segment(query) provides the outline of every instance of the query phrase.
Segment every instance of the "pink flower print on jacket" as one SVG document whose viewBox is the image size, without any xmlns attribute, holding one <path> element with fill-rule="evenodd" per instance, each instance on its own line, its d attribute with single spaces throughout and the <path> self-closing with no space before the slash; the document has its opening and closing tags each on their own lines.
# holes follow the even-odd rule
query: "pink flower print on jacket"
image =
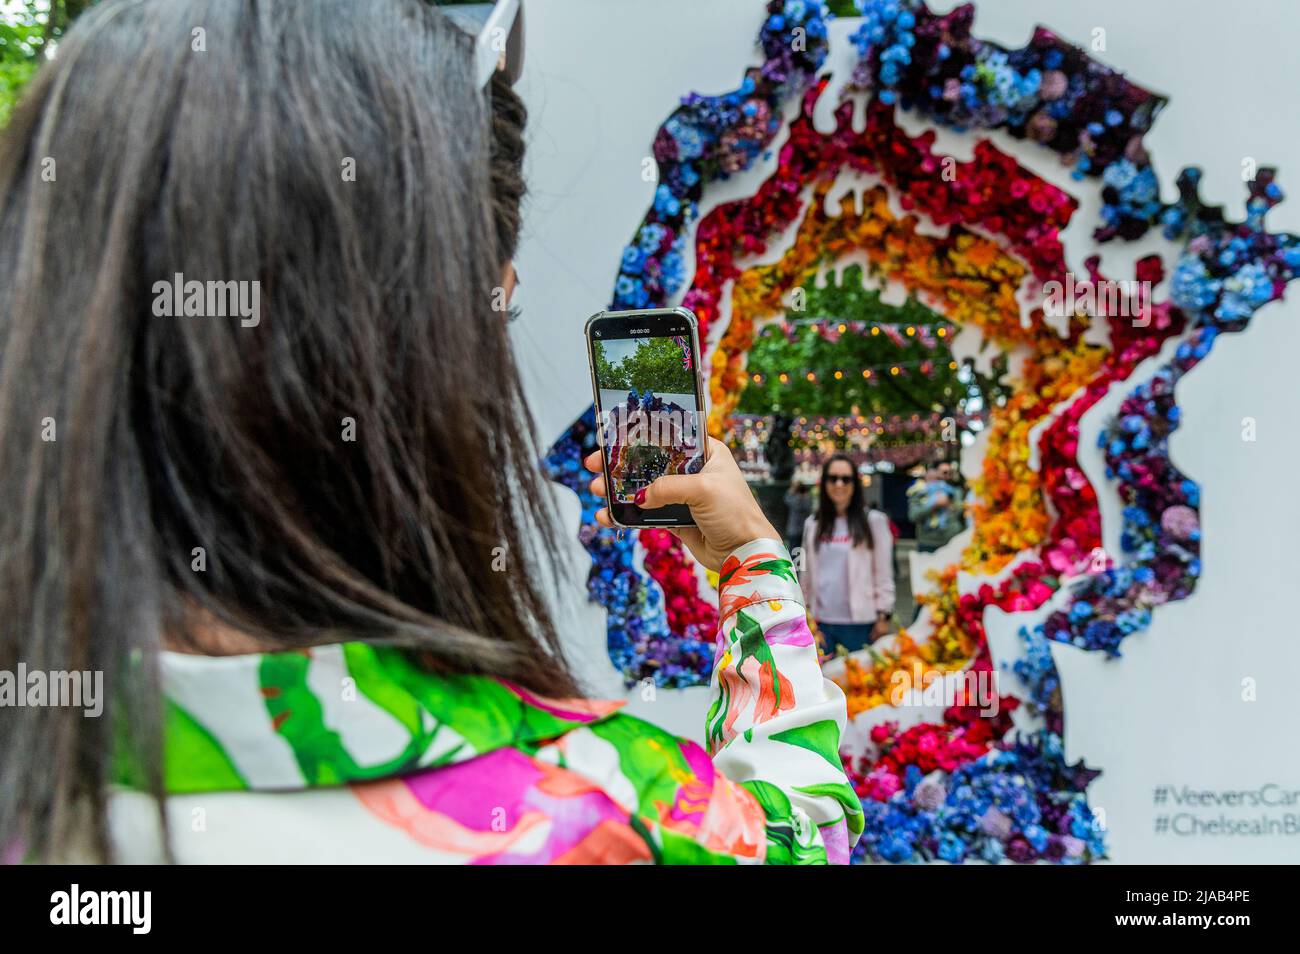
<svg viewBox="0 0 1300 954">
<path fill-rule="evenodd" d="M 660 822 L 664 827 L 693 837 L 708 850 L 742 859 L 762 860 L 766 845 L 766 819 L 761 807 L 751 794 L 718 771 L 703 748 L 691 741 L 681 740 L 680 749 L 690 770 L 678 780 L 681 784 L 672 805 L 660 805 Z"/>
<path fill-rule="evenodd" d="M 706 721 L 710 751 L 715 752 L 735 736 L 737 718 L 747 713 L 753 725 L 758 725 L 795 706 L 794 685 L 778 670 L 773 651 L 773 645 L 813 646 L 813 637 L 802 617 L 775 624 L 767 634 L 758 622 L 743 611 L 736 611 L 733 625 L 723 627 L 721 638 L 730 642 L 717 663 L 716 668 L 720 691 Z"/>
<path fill-rule="evenodd" d="M 413 840 L 439 851 L 461 855 L 472 864 L 613 864 L 653 860 L 647 844 L 629 824 L 629 816 L 602 789 L 573 772 L 538 761 L 513 748 L 504 748 L 455 765 L 421 771 L 398 779 L 354 785 L 353 792 L 372 814 L 407 833 Z"/>
</svg>

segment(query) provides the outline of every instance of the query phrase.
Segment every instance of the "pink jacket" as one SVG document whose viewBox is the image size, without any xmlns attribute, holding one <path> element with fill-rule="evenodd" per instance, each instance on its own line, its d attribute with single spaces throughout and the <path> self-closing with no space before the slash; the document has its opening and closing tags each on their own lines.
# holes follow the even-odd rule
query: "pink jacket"
<svg viewBox="0 0 1300 954">
<path fill-rule="evenodd" d="M 893 572 L 893 537 L 887 516 L 879 510 L 869 510 L 868 525 L 874 545 L 870 549 L 864 544 L 851 548 L 848 563 L 851 613 L 855 622 L 875 623 L 877 612 L 893 613 L 895 598 L 895 588 Z M 817 583 L 816 514 L 805 520 L 802 543 L 802 569 L 799 576 L 806 603 L 815 620 L 819 615 L 816 599 Z"/>
</svg>

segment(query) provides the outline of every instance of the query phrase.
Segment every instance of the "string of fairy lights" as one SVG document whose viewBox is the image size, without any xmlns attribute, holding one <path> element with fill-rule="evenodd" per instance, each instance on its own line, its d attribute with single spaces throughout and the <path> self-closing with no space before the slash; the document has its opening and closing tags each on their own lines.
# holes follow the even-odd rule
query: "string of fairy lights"
<svg viewBox="0 0 1300 954">
<path fill-rule="evenodd" d="M 885 377 L 907 377 L 912 371 L 931 378 L 944 363 L 927 359 L 916 361 L 902 361 L 851 369 L 843 368 L 824 370 L 805 368 L 772 374 L 752 373 L 749 379 L 755 384 L 778 383 L 783 385 L 800 380 L 815 383 L 826 380 L 845 380 L 859 377 L 872 384 L 877 383 Z M 957 361 L 950 361 L 946 363 L 948 371 L 956 371 L 959 366 Z"/>
<path fill-rule="evenodd" d="M 981 429 L 986 417 L 978 413 L 913 412 L 909 414 L 854 414 L 834 416 L 798 416 L 790 424 L 792 437 L 799 442 L 839 438 L 874 438 L 886 435 L 921 434 L 929 438 L 938 437 L 955 441 L 960 430 Z M 771 418 L 764 415 L 735 414 L 730 418 L 729 439 L 742 441 L 751 434 L 761 441 L 765 441 L 771 429 Z"/>
<path fill-rule="evenodd" d="M 908 323 L 865 321 L 847 321 L 824 317 L 782 319 L 767 325 L 761 333 L 766 336 L 778 331 L 793 343 L 798 338 L 798 329 L 809 326 L 818 335 L 833 343 L 848 334 L 872 337 L 883 336 L 901 348 L 917 343 L 929 350 L 934 350 L 954 333 L 957 327 L 949 323 Z M 915 372 L 931 378 L 946 363 L 929 358 L 876 364 L 866 367 L 822 369 L 804 367 L 769 374 L 757 372 L 750 374 L 750 382 L 759 385 L 769 383 L 788 384 L 802 380 L 811 383 L 833 380 L 838 381 L 860 378 L 873 385 L 886 377 L 906 377 Z M 958 370 L 958 361 L 947 361 L 947 370 Z"/>
<path fill-rule="evenodd" d="M 790 338 L 800 327 L 810 327 L 821 336 L 841 336 L 849 333 L 874 337 L 885 335 L 897 344 L 908 344 L 907 339 L 913 339 L 930 349 L 938 345 L 939 340 L 948 338 L 956 332 L 957 326 L 948 322 L 915 323 L 851 320 L 823 316 L 817 317 L 783 318 L 767 324 L 761 333 L 768 335 L 779 330 Z"/>
</svg>

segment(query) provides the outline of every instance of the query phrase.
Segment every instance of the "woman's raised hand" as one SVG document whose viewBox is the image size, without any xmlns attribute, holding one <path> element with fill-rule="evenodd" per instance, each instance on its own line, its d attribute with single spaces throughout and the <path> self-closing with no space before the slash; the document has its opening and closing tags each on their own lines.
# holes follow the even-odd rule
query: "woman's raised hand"
<svg viewBox="0 0 1300 954">
<path fill-rule="evenodd" d="M 647 510 L 675 504 L 688 505 L 696 527 L 668 528 L 686 545 L 697 560 L 711 570 L 718 571 L 728 555 L 741 546 L 757 539 L 780 539 L 750 491 L 728 447 L 714 438 L 709 438 L 708 460 L 697 474 L 662 476 L 648 486 L 638 504 Z M 608 495 L 599 450 L 585 458 L 585 467 L 598 475 L 591 482 L 591 492 L 604 499 Z M 607 508 L 596 513 L 596 521 L 607 527 L 614 527 Z"/>
</svg>

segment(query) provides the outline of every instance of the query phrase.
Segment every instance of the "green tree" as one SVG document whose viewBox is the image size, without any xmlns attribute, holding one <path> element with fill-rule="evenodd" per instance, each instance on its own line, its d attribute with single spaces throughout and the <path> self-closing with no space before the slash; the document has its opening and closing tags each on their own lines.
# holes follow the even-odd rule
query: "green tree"
<svg viewBox="0 0 1300 954">
<path fill-rule="evenodd" d="M 628 386 L 640 392 L 650 390 L 657 394 L 670 393 L 694 394 L 694 374 L 684 366 L 682 348 L 670 338 L 648 338 L 640 341 L 635 352 L 623 361 L 622 365 L 628 376 Z"/>
<path fill-rule="evenodd" d="M 616 365 L 609 361 L 603 341 L 593 342 L 593 353 L 598 385 L 602 388 L 650 391 L 656 394 L 673 393 L 694 394 L 694 374 L 683 365 L 683 353 L 681 347 L 670 338 L 649 338 L 639 340 L 635 350 Z"/>
<path fill-rule="evenodd" d="M 597 386 L 603 388 L 624 390 L 629 387 L 627 374 L 621 365 L 617 366 L 610 362 L 606 353 L 604 342 L 596 340 L 593 344 L 593 354 Z"/>
<path fill-rule="evenodd" d="M 5 124 L 23 89 L 46 56 L 50 54 L 73 20 L 96 0 L 0 0 L 0 127 Z"/>
</svg>

